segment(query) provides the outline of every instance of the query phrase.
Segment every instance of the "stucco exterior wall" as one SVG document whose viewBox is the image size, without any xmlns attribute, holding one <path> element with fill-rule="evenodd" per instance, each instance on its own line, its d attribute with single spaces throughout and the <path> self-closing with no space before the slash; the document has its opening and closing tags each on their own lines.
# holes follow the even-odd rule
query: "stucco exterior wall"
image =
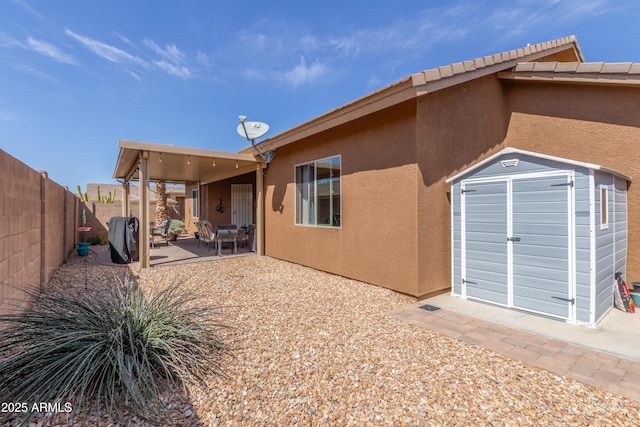
<svg viewBox="0 0 640 427">
<path fill-rule="evenodd" d="M 214 225 L 227 224 L 232 224 L 231 184 L 252 184 L 254 187 L 254 223 L 255 221 L 255 173 L 249 173 L 214 183 L 203 186 L 203 195 L 202 200 L 207 202 L 202 204 L 202 210 L 201 219 L 205 219 L 209 221 Z M 216 210 L 216 207 L 221 203 L 224 210 L 223 212 Z M 236 224 L 241 227 L 244 224 Z"/>
<path fill-rule="evenodd" d="M 418 263 L 419 267 L 417 296 L 427 296 L 451 289 L 451 238 L 449 185 L 445 183 L 446 178 L 496 151 L 504 139 L 506 132 L 506 107 L 502 86 L 494 75 L 490 76 L 429 94 L 418 99 L 417 118 L 417 153 L 419 173 L 417 200 L 418 204 Z"/>
<path fill-rule="evenodd" d="M 640 178 L 640 111 L 637 106 L 640 98 L 640 88 L 600 87 L 584 85 L 507 83 L 507 91 L 509 127 L 504 145 L 566 158 L 603 165 L 635 178 Z M 626 281 L 640 281 L 640 191 L 632 181 L 628 193 L 628 215 L 629 233 Z"/>
<path fill-rule="evenodd" d="M 188 232 L 193 234 L 197 230 L 194 223 L 201 220 L 209 220 L 213 225 L 224 224 L 230 224 L 232 220 L 231 199 L 231 184 L 252 184 L 254 188 L 254 222 L 256 213 L 255 205 L 256 197 L 255 185 L 256 185 L 255 173 L 248 173 L 231 178 L 201 186 L 199 197 L 199 216 L 194 216 L 192 210 L 193 202 L 192 191 L 198 187 L 198 183 L 187 183 L 185 190 L 185 225 Z M 217 211 L 216 207 L 222 201 L 223 212 Z"/>
<path fill-rule="evenodd" d="M 267 255 L 382 286 L 413 295 L 417 293 L 417 232 L 416 225 L 417 205 L 417 169 L 415 163 L 415 102 L 409 102 L 278 149 L 275 158 L 266 170 L 265 251 Z M 341 155 L 341 228 L 295 225 L 295 182 L 294 173 L 296 165 L 336 155 Z"/>
</svg>

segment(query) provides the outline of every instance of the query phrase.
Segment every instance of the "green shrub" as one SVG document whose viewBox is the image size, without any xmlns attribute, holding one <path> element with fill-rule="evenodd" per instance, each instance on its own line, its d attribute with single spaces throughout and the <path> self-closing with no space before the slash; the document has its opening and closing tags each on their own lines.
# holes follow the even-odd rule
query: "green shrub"
<svg viewBox="0 0 640 427">
<path fill-rule="evenodd" d="M 189 383 L 205 384 L 211 375 L 224 375 L 221 357 L 229 350 L 218 334 L 223 325 L 218 322 L 219 308 L 204 305 L 195 293 L 175 284 L 146 293 L 133 280 L 125 279 L 125 283 L 117 283 L 107 292 L 55 292 L 41 295 L 32 308 L 21 314 L 0 316 L 0 355 L 10 355 L 0 360 L 0 394 L 4 402 L 72 402 L 74 412 L 103 407 L 112 418 L 125 419 L 127 413 L 149 421 L 163 424 L 162 420 L 167 414 L 160 402 L 160 394 L 177 386 L 184 389 Z M 0 423 L 10 418 L 12 414 L 0 414 Z M 35 414 L 25 414 L 26 421 Z"/>
<path fill-rule="evenodd" d="M 88 239 L 88 242 L 92 245 L 104 245 L 108 244 L 108 236 L 103 234 L 99 235 L 95 235 Z"/>
<path fill-rule="evenodd" d="M 169 233 L 174 234 L 178 234 L 182 233 L 185 229 L 185 224 L 183 221 L 179 220 L 171 220 L 171 223 L 169 227 Z"/>
</svg>

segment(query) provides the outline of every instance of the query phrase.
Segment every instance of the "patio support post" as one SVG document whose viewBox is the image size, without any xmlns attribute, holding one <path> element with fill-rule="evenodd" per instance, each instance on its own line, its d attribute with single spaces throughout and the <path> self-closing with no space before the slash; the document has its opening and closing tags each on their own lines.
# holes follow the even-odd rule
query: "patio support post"
<svg viewBox="0 0 640 427">
<path fill-rule="evenodd" d="M 256 208 L 257 212 L 256 213 L 256 252 L 258 256 L 264 255 L 264 188 L 263 165 L 262 163 L 258 163 L 257 167 L 256 176 L 257 199 Z"/>
<path fill-rule="evenodd" d="M 139 158 L 139 162 L 140 204 L 139 209 L 140 218 L 139 229 L 140 233 L 139 244 L 139 255 L 141 268 L 148 268 L 150 265 L 150 251 L 149 247 L 150 237 L 149 208 L 149 180 L 148 163 L 149 151 L 143 151 Z"/>
<path fill-rule="evenodd" d="M 122 198 L 122 215 L 120 216 L 126 217 L 124 216 L 129 216 L 130 212 L 130 182 L 125 182 L 122 189 L 123 193 Z"/>
</svg>

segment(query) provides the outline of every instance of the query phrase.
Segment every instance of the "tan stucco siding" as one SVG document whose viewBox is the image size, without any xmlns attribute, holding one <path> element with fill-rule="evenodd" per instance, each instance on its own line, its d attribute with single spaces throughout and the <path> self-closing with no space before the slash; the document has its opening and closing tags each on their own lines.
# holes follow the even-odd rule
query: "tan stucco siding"
<svg viewBox="0 0 640 427">
<path fill-rule="evenodd" d="M 418 182 L 418 262 L 419 268 L 418 297 L 449 290 L 451 286 L 451 245 L 449 187 L 445 179 L 497 150 L 504 138 L 506 131 L 506 112 L 502 84 L 492 75 L 419 98 L 417 119 L 418 139 L 418 153 L 420 176 Z"/>
<path fill-rule="evenodd" d="M 273 162 L 266 171 L 265 250 L 267 255 L 368 282 L 413 295 L 417 292 L 417 275 L 416 188 L 417 172 L 415 164 L 415 111 L 413 102 L 391 110 L 386 110 L 370 117 L 279 149 Z M 341 187 L 342 201 L 341 228 L 330 228 L 295 225 L 295 165 L 336 155 L 341 155 Z"/>
<path fill-rule="evenodd" d="M 638 104 L 640 89 L 578 85 L 542 84 L 508 84 L 509 130 L 504 145 L 585 162 L 599 164 L 630 176 L 636 179 L 640 178 L 640 110 Z M 627 281 L 640 281 L 640 189 L 636 188 L 637 183 L 631 183 L 628 193 L 628 236 Z"/>
</svg>

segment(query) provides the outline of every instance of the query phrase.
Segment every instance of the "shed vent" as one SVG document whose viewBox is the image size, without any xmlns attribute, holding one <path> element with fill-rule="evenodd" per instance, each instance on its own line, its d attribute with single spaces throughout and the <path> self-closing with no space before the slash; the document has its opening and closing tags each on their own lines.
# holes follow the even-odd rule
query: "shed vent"
<svg viewBox="0 0 640 427">
<path fill-rule="evenodd" d="M 509 160 L 502 160 L 501 163 L 503 167 L 513 167 L 518 165 L 519 159 L 511 159 Z"/>
</svg>

